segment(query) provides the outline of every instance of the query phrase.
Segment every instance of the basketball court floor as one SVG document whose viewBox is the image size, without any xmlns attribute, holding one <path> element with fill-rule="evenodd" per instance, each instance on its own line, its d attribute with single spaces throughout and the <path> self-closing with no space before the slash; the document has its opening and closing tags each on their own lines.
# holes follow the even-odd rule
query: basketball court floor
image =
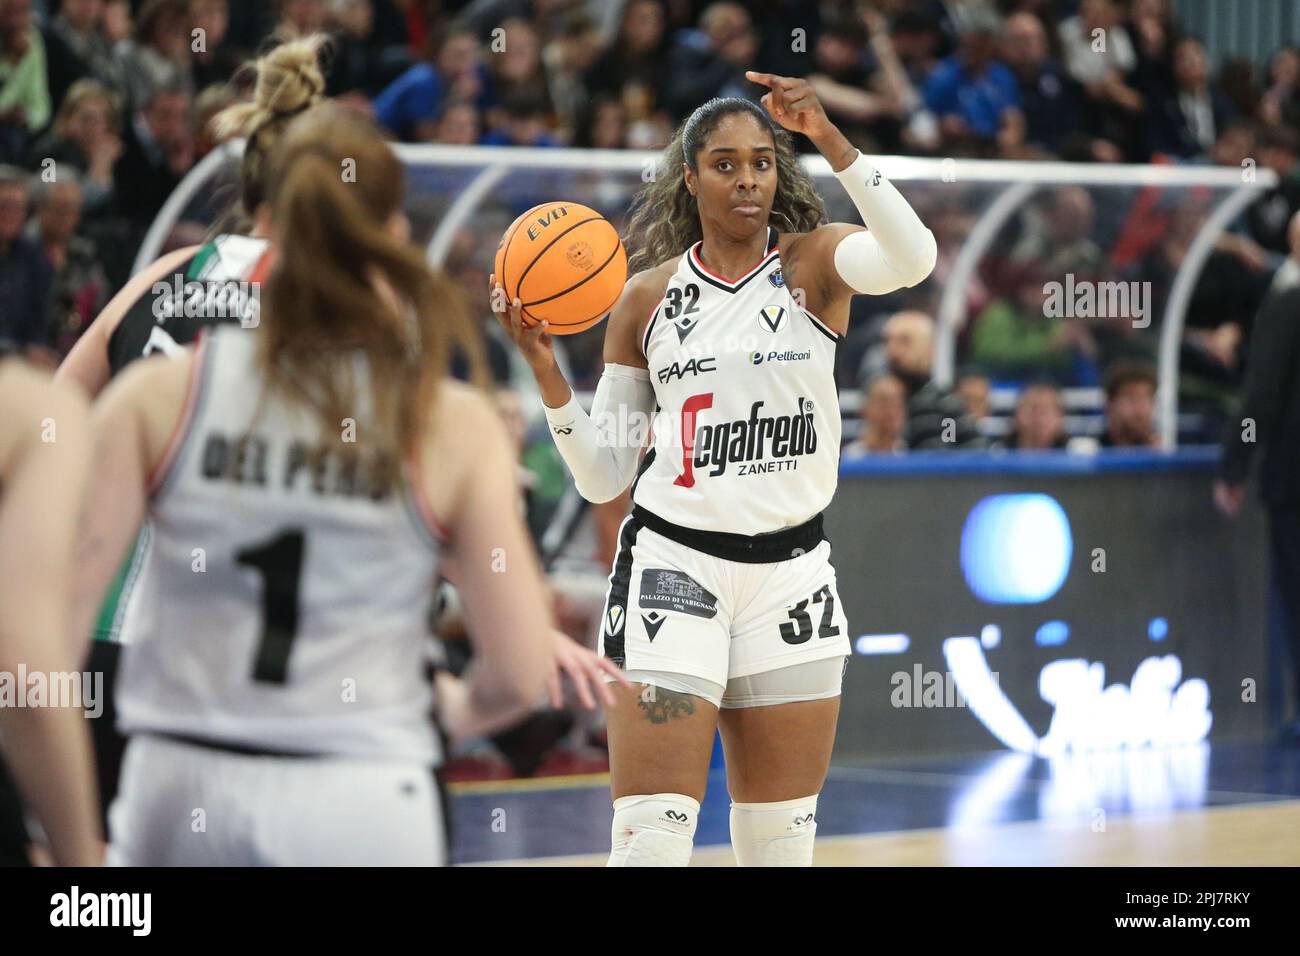
<svg viewBox="0 0 1300 956">
<path fill-rule="evenodd" d="M 819 803 L 817 865 L 904 865 L 1300 866 L 1300 748 L 1252 741 L 1069 756 L 1051 761 L 1010 752 L 950 758 L 833 766 Z M 463 864 L 603 865 L 607 854 L 611 813 L 607 775 L 453 784 L 454 861 Z M 735 865 L 728 843 L 728 800 L 722 770 L 713 773 L 700 816 L 693 866 Z"/>
</svg>

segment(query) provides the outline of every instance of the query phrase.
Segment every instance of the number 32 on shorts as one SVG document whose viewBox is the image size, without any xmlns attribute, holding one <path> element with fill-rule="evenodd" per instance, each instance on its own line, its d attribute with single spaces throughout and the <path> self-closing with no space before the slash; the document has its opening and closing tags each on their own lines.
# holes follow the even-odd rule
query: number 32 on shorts
<svg viewBox="0 0 1300 956">
<path fill-rule="evenodd" d="M 804 598 L 787 610 L 790 620 L 780 624 L 780 633 L 783 641 L 788 644 L 799 645 L 808 642 L 813 634 L 813 627 L 809 604 L 820 605 L 820 619 L 817 629 L 817 637 L 822 638 L 836 637 L 841 633 L 840 628 L 833 624 L 834 610 L 834 596 L 828 583 L 819 589 L 809 598 Z"/>
</svg>

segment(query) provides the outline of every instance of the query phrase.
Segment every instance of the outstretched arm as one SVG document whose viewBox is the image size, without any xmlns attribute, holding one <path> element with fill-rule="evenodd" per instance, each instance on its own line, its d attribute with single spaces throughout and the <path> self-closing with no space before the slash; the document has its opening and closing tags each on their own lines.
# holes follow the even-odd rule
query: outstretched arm
<svg viewBox="0 0 1300 956">
<path fill-rule="evenodd" d="M 815 275 L 832 277 L 824 287 L 825 296 L 832 304 L 855 293 L 880 295 L 920 283 L 932 272 L 937 256 L 936 239 L 902 195 L 862 153 L 829 121 L 809 81 L 749 71 L 746 77 L 770 88 L 761 100 L 776 122 L 789 130 L 806 135 L 826 158 L 870 231 L 849 224 L 831 223 L 807 233 L 800 244 L 800 259 Z"/>
<path fill-rule="evenodd" d="M 639 329 L 663 292 L 663 282 L 653 271 L 636 275 L 626 285 L 607 322 L 604 369 L 593 402 L 591 413 L 587 413 L 561 374 L 548 348 L 544 348 L 544 323 L 530 328 L 523 327 L 518 304 L 511 304 L 507 313 L 497 309 L 498 317 L 529 360 L 541 390 L 545 412 L 554 442 L 575 480 L 576 487 L 586 500 L 596 503 L 612 500 L 626 489 L 634 477 L 655 406 L 654 390 L 644 356 L 640 354 Z"/>
</svg>

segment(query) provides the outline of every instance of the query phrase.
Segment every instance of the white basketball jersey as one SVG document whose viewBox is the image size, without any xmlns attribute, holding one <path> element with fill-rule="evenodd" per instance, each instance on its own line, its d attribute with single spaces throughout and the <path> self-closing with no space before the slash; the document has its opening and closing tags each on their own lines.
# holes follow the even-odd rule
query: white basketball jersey
<svg viewBox="0 0 1300 956">
<path fill-rule="evenodd" d="M 801 524 L 825 509 L 837 485 L 841 424 L 833 361 L 839 336 L 799 305 L 783 278 L 776 230 L 770 227 L 766 256 L 745 275 L 730 281 L 709 271 L 698 258 L 699 242 L 683 255 L 662 299 L 649 318 L 641 339 L 658 405 L 652 444 L 633 489 L 633 502 L 671 522 L 691 528 L 749 535 L 766 533 Z"/>
<path fill-rule="evenodd" d="M 206 335 L 198 346 L 188 408 L 164 462 L 151 506 L 152 544 L 127 623 L 136 641 L 123 656 L 117 701 L 123 732 L 159 732 L 272 751 L 338 754 L 390 760 L 440 761 L 440 746 L 431 717 L 432 689 L 426 670 L 431 643 L 428 621 L 438 563 L 439 543 L 417 493 L 403 485 L 386 487 L 363 456 L 360 464 L 338 455 L 340 436 L 322 436 L 312 415 L 265 394 L 255 364 L 256 330 L 223 326 Z M 366 366 L 358 355 L 358 434 L 364 438 Z"/>
</svg>

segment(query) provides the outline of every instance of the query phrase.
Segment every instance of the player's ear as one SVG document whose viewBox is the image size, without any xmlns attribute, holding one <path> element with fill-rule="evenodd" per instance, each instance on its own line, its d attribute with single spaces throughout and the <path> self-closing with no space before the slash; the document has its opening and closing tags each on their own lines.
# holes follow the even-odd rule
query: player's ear
<svg viewBox="0 0 1300 956">
<path fill-rule="evenodd" d="M 697 195 L 698 184 L 696 175 L 688 163 L 683 162 L 682 165 L 684 181 L 688 192 L 693 196 Z"/>
</svg>

